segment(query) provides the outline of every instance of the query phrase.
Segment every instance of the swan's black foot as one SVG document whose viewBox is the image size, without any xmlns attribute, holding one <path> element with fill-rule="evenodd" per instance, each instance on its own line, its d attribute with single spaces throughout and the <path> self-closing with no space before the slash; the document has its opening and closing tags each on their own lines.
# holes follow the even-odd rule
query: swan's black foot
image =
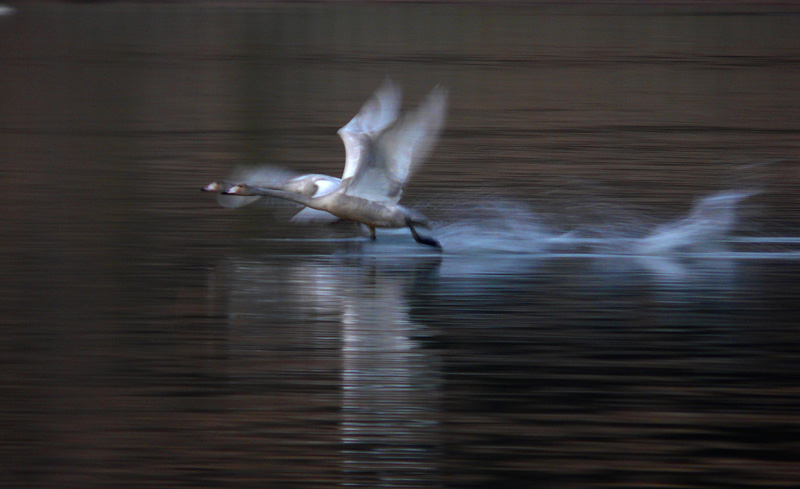
<svg viewBox="0 0 800 489">
<path fill-rule="evenodd" d="M 417 236 L 416 241 L 422 244 L 428 245 L 438 249 L 441 250 L 442 248 L 441 244 L 436 240 L 433 238 L 429 237 Z"/>
<path fill-rule="evenodd" d="M 370 238 L 372 241 L 376 241 L 376 229 L 372 227 L 369 227 L 370 237 Z"/>
<path fill-rule="evenodd" d="M 412 235 L 417 242 L 423 244 L 434 247 L 440 250 L 443 249 L 441 245 L 438 241 L 431 237 L 424 236 L 420 236 L 416 231 L 414 227 L 410 225 L 409 227 L 411 231 Z"/>
</svg>

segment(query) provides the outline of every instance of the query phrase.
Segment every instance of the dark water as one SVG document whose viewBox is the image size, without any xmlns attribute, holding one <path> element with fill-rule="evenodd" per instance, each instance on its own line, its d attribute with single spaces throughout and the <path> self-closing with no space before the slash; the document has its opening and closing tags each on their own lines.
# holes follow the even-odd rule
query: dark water
<svg viewBox="0 0 800 489">
<path fill-rule="evenodd" d="M 210 6 L 114 3 L 108 4 L 21 4 L 16 14 L 0 17 L 0 150 L 4 238 L 0 243 L 0 361 L 0 484 L 4 487 L 636 487 L 788 487 L 800 484 L 799 308 L 800 17 L 790 10 L 569 5 L 534 7 L 395 5 Z M 222 209 L 198 188 L 240 166 L 267 163 L 337 175 L 344 155 L 335 133 L 388 74 L 404 86 L 407 103 L 414 104 L 437 82 L 450 88 L 451 108 L 443 139 L 403 199 L 435 220 L 444 255 L 422 251 L 406 237 L 382 234 L 373 245 L 354 227 L 290 227 L 274 208 Z M 691 206 L 730 201 L 735 191 L 749 194 L 708 219 Z"/>
</svg>

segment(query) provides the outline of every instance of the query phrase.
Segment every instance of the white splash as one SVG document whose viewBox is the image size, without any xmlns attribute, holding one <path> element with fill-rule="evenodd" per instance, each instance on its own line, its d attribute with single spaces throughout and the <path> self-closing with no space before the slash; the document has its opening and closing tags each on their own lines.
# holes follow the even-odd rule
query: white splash
<svg viewBox="0 0 800 489">
<path fill-rule="evenodd" d="M 489 199 L 473 204 L 466 212 L 468 217 L 438 227 L 433 234 L 442 243 L 445 253 L 458 255 L 559 254 L 575 254 L 613 256 L 669 256 L 683 252 L 707 252 L 722 249 L 736 226 L 736 207 L 743 200 L 751 196 L 753 192 L 724 192 L 697 200 L 687 216 L 649 230 L 643 219 L 636 219 L 626 213 L 617 221 L 613 215 L 606 216 L 606 223 L 587 223 L 565 233 L 548 229 L 541 217 L 522 204 L 508 201 Z"/>
<path fill-rule="evenodd" d="M 434 235 L 441 243 L 443 248 L 447 253 L 464 254 L 499 253 L 522 253 L 527 254 L 544 252 L 548 245 L 548 241 L 553 235 L 544 228 L 538 216 L 522 205 L 503 201 L 488 201 L 475 205 L 469 212 L 470 217 L 450 223 L 436 229 Z"/>
<path fill-rule="evenodd" d="M 754 194 L 746 192 L 724 192 L 700 199 L 695 204 L 687 217 L 658 227 L 652 232 L 637 242 L 633 251 L 638 254 L 650 255 L 668 253 L 679 251 L 700 251 L 718 247 L 728 238 L 735 227 L 736 221 L 736 208 L 739 203 Z"/>
</svg>

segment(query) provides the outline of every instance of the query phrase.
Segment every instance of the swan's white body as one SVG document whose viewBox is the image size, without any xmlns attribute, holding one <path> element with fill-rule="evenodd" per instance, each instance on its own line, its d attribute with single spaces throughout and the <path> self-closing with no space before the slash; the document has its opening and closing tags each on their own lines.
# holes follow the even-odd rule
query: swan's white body
<svg viewBox="0 0 800 489">
<path fill-rule="evenodd" d="M 313 174 L 274 184 L 242 184 L 228 188 L 223 194 L 242 196 L 272 196 L 296 202 L 318 211 L 326 212 L 341 219 L 356 221 L 367 226 L 374 240 L 376 228 L 390 228 L 409 227 L 416 240 L 424 244 L 439 246 L 433 239 L 420 237 L 416 232 L 415 226 L 427 227 L 427 219 L 420 214 L 398 204 L 406 181 L 433 147 L 444 124 L 447 101 L 446 91 L 437 86 L 417 110 L 398 120 L 401 90 L 388 80 L 385 85 L 365 104 L 360 112 L 338 132 L 344 143 L 346 151 L 345 169 L 338 185 L 321 190 Z M 317 185 L 313 193 L 307 190 Z"/>
<path fill-rule="evenodd" d="M 293 178 L 283 183 L 281 189 L 290 192 L 311 197 L 321 197 L 335 190 L 341 184 L 341 179 L 321 174 L 309 174 Z M 291 218 L 291 222 L 330 222 L 338 220 L 338 218 L 327 212 L 308 207 L 304 207 L 301 211 Z"/>
</svg>

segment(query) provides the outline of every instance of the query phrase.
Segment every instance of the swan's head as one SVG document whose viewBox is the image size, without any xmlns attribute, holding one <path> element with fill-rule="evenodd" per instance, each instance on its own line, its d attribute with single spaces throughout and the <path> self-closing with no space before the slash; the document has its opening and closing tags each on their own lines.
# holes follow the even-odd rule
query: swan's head
<svg viewBox="0 0 800 489">
<path fill-rule="evenodd" d="M 227 195 L 231 195 L 246 196 L 251 195 L 251 187 L 245 184 L 239 184 L 231 187 L 223 191 L 222 193 Z"/>
<path fill-rule="evenodd" d="M 222 181 L 216 181 L 211 183 L 210 183 L 201 188 L 201 191 L 219 193 L 224 191 L 231 187 L 230 183 Z"/>
</svg>

